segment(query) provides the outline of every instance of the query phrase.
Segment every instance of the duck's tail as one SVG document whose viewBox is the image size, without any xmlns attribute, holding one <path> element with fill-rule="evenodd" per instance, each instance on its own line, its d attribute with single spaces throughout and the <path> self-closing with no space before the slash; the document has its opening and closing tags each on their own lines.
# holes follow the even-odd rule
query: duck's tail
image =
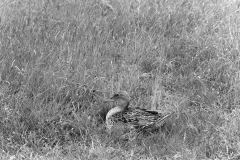
<svg viewBox="0 0 240 160">
<path fill-rule="evenodd" d="M 173 114 L 176 112 L 172 112 L 164 116 L 159 118 L 154 124 L 157 126 L 161 126 L 167 118 L 168 118 Z"/>
</svg>

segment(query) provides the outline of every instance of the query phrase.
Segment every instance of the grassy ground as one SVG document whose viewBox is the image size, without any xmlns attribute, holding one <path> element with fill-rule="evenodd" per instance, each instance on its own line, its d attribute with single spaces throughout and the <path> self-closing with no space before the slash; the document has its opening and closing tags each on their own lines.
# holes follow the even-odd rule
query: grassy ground
<svg viewBox="0 0 240 160">
<path fill-rule="evenodd" d="M 6 0 L 0 2 L 0 71 L 1 75 L 0 90 L 0 155 L 1 159 L 131 159 L 174 159 L 178 160 L 199 159 L 238 159 L 240 155 L 240 86 L 239 82 L 240 60 L 239 50 L 240 30 L 240 5 L 239 1 L 221 0 L 171 0 L 167 1 L 161 0 L 81 0 L 77 1 L 63 0 Z M 104 116 L 113 104 L 103 103 L 103 98 L 110 97 L 115 91 L 124 90 L 129 92 L 132 98 L 131 107 L 137 106 L 165 113 L 175 111 L 177 112 L 165 122 L 162 132 L 147 136 L 141 135 L 125 138 L 129 134 L 120 129 L 113 130 L 112 134 L 107 133 L 104 127 Z"/>
</svg>

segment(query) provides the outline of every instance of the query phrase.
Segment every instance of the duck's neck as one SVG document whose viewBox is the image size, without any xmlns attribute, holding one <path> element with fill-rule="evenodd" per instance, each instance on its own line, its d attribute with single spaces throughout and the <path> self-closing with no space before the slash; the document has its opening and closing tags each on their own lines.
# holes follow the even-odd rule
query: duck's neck
<svg viewBox="0 0 240 160">
<path fill-rule="evenodd" d="M 128 108 L 130 103 L 131 102 L 127 102 L 126 106 L 124 107 L 127 108 Z"/>
<path fill-rule="evenodd" d="M 107 121 L 108 119 L 109 118 L 114 115 L 118 113 L 123 111 L 124 109 L 122 107 L 118 106 L 113 108 L 107 113 L 106 118 Z"/>
</svg>

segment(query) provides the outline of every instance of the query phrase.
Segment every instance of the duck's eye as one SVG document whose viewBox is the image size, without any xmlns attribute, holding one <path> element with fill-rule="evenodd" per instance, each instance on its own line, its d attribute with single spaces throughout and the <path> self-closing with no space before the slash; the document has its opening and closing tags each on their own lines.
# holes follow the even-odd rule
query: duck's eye
<svg viewBox="0 0 240 160">
<path fill-rule="evenodd" d="M 119 96 L 119 94 L 115 94 L 114 96 Z"/>
</svg>

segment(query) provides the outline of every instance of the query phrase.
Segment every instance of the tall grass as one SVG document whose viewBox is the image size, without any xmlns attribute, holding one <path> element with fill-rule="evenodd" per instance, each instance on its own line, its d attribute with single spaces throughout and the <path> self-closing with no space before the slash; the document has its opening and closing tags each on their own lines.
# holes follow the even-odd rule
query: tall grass
<svg viewBox="0 0 240 160">
<path fill-rule="evenodd" d="M 239 8 L 240 4 L 236 1 L 220 0 L 222 1 L 174 0 L 165 1 L 161 0 L 150 1 L 146 0 L 110 0 L 106 1 L 96 0 L 81 1 L 43 0 L 6 0 L 0 3 L 0 71 L 1 75 L 0 94 L 0 137 L 1 159 L 18 159 L 22 158 L 35 159 L 161 159 L 235 159 L 239 158 L 239 106 L 240 102 L 239 69 Z M 127 90 L 131 96 L 131 107 L 137 106 L 165 113 L 177 111 L 161 128 L 162 132 L 148 136 L 140 135 L 132 137 L 123 130 L 119 129 L 110 134 L 106 132 L 104 124 L 105 115 L 112 106 L 101 101 L 118 90 Z"/>
</svg>

